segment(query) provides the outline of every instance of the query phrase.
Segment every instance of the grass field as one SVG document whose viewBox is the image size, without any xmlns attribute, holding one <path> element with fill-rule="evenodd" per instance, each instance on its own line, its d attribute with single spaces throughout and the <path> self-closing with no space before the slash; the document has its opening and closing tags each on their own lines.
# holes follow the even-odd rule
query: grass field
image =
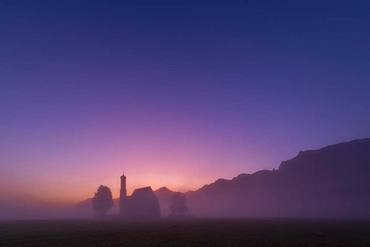
<svg viewBox="0 0 370 247">
<path fill-rule="evenodd" d="M 16 221 L 0 222 L 0 247 L 15 246 L 349 246 L 370 246 L 370 222 L 340 221 L 304 221 L 282 220 L 202 220 L 198 219 L 185 221 L 168 221 L 133 223 L 126 223 L 118 221 L 71 220 L 39 221 Z"/>
</svg>

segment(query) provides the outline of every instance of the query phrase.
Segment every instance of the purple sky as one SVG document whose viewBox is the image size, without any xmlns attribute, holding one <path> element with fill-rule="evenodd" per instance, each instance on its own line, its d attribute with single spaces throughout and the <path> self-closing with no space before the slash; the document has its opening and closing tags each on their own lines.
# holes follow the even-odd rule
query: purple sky
<svg viewBox="0 0 370 247">
<path fill-rule="evenodd" d="M 128 178 L 129 190 L 146 184 L 156 188 L 163 186 L 178 190 L 194 189 L 221 177 L 230 178 L 244 172 L 249 173 L 262 169 L 278 168 L 280 161 L 291 158 L 300 150 L 316 148 L 342 141 L 370 136 L 370 4 L 365 1 L 313 1 L 286 1 L 272 4 L 265 1 L 227 1 L 217 4 L 205 1 L 108 1 L 17 1 L 0 2 L 0 198 L 23 199 L 50 201 L 78 201 L 90 196 L 100 183 L 109 185 L 117 196 L 120 175 L 124 169 Z"/>
</svg>

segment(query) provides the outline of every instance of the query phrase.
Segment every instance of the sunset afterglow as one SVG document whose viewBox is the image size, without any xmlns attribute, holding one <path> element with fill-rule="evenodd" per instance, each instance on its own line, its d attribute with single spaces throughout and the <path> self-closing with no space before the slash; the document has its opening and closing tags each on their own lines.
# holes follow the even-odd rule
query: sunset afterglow
<svg viewBox="0 0 370 247">
<path fill-rule="evenodd" d="M 259 1 L 237 1 L 233 3 L 208 4 L 195 1 L 169 1 L 155 6 L 148 1 L 123 1 L 106 4 L 101 1 L 45 1 L 38 3 L 31 1 L 7 1 L 1 5 L 0 76 L 1 119 L 0 124 L 0 184 L 1 200 L 33 200 L 54 203 L 74 203 L 90 198 L 101 184 L 109 186 L 116 198 L 119 193 L 119 178 L 123 171 L 127 174 L 129 193 L 140 186 L 151 186 L 155 189 L 165 186 L 173 190 L 184 191 L 197 189 L 220 178 L 232 178 L 242 173 L 252 173 L 259 170 L 278 168 L 281 161 L 294 157 L 299 151 L 318 148 L 334 143 L 370 136 L 370 105 L 368 16 L 365 8 L 318 5 L 312 9 L 309 1 L 305 4 L 293 2 L 287 7 L 282 3 L 265 4 Z"/>
</svg>

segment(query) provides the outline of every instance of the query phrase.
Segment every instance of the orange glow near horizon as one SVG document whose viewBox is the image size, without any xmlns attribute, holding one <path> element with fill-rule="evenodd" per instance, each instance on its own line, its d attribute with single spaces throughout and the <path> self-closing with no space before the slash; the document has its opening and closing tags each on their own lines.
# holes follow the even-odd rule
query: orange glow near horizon
<svg viewBox="0 0 370 247">
<path fill-rule="evenodd" d="M 150 185 L 154 191 L 163 186 L 175 191 L 183 191 L 195 190 L 220 178 L 231 178 L 241 173 L 253 171 L 255 167 L 249 167 L 244 164 L 259 164 L 252 159 L 259 154 L 253 149 L 253 156 L 242 149 L 238 149 L 231 145 L 224 146 L 226 141 L 219 138 L 203 135 L 194 130 L 192 134 L 184 128 L 173 129 L 162 129 L 160 134 L 149 128 L 134 126 L 140 130 L 134 134 L 125 136 L 118 134 L 118 130 L 100 131 L 100 126 L 94 126 L 81 133 L 75 139 L 62 136 L 50 136 L 44 139 L 38 139 L 36 144 L 28 143 L 29 139 L 25 140 L 25 144 L 16 148 L 15 152 L 23 155 L 12 155 L 12 160 L 4 161 L 10 164 L 2 169 L 2 180 L 0 184 L 4 191 L 1 198 L 16 198 L 20 200 L 31 200 L 39 202 L 56 203 L 76 203 L 92 197 L 99 185 L 105 185 L 110 187 L 115 198 L 119 196 L 120 177 L 124 171 L 127 178 L 127 184 L 128 194 L 132 193 L 134 189 Z M 233 168 L 229 169 L 232 163 Z"/>
<path fill-rule="evenodd" d="M 90 183 L 83 186 L 79 186 L 77 189 L 72 187 L 68 182 L 61 186 L 56 186 L 52 189 L 47 186 L 42 186 L 41 180 L 38 186 L 36 182 L 34 186 L 38 187 L 37 191 L 30 188 L 20 187 L 18 191 L 7 188 L 1 190 L 1 195 L 8 195 L 8 198 L 14 199 L 17 201 L 23 201 L 39 203 L 54 204 L 67 204 L 76 203 L 92 197 L 98 186 L 102 184 L 110 187 L 114 198 L 119 198 L 120 182 L 120 176 L 116 176 L 115 178 L 109 179 L 105 179 L 104 182 L 98 183 L 95 186 Z M 147 186 L 151 186 L 154 191 L 162 187 L 166 187 L 171 190 L 176 191 L 184 192 L 197 189 L 204 185 L 203 180 L 196 181 L 196 179 L 192 180 L 186 179 L 185 177 L 167 174 L 159 175 L 161 174 L 150 174 L 139 176 L 136 180 L 134 176 L 130 177 L 127 173 L 127 186 L 128 194 L 131 194 L 135 189 Z M 192 183 L 186 185 L 190 180 Z"/>
<path fill-rule="evenodd" d="M 195 165 L 190 168 L 187 164 L 176 160 L 176 166 L 172 166 L 170 161 L 152 162 L 151 165 L 142 165 L 147 162 L 145 161 L 130 161 L 131 166 L 126 166 L 126 170 L 121 168 L 121 162 L 111 162 L 111 166 L 102 167 L 95 165 L 83 172 L 77 172 L 72 169 L 64 171 L 64 173 L 48 171 L 48 173 L 40 173 L 36 172 L 25 177 L 20 178 L 16 173 L 9 174 L 8 178 L 18 182 L 15 187 L 5 186 L 11 184 L 3 180 L 4 185 L 2 195 L 7 195 L 8 198 L 14 198 L 19 201 L 24 201 L 49 204 L 70 204 L 79 202 L 92 197 L 99 185 L 105 185 L 111 188 L 114 199 L 119 197 L 120 183 L 120 179 L 123 169 L 127 178 L 127 188 L 129 195 L 137 188 L 151 186 L 154 191 L 162 187 L 168 187 L 170 190 L 183 192 L 191 190 L 196 190 L 204 185 L 212 182 L 220 177 L 220 171 L 214 170 L 207 173 L 198 169 Z M 195 161 L 190 162 L 196 165 Z"/>
</svg>

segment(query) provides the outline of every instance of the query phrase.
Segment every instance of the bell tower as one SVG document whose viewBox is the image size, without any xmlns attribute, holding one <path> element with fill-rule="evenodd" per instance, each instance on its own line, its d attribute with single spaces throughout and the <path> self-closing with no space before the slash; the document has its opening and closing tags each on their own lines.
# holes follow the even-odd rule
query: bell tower
<svg viewBox="0 0 370 247">
<path fill-rule="evenodd" d="M 124 174 L 124 172 L 120 178 L 121 180 L 120 195 L 121 199 L 123 197 L 127 197 L 126 182 L 126 176 Z"/>
<path fill-rule="evenodd" d="M 127 208 L 127 196 L 126 181 L 126 177 L 123 172 L 123 174 L 120 178 L 121 182 L 120 193 L 120 215 L 124 215 L 126 210 L 124 209 Z"/>
</svg>

